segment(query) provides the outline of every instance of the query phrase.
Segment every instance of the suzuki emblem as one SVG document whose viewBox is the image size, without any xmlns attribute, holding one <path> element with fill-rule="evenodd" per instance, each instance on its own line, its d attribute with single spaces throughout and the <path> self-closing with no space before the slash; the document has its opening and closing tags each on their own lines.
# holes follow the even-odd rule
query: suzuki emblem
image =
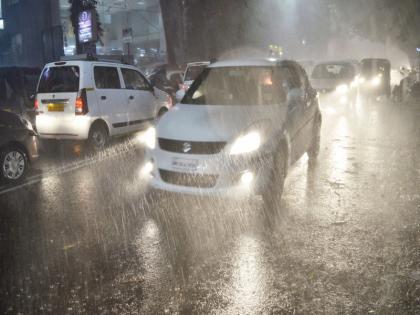
<svg viewBox="0 0 420 315">
<path fill-rule="evenodd" d="M 187 142 L 183 143 L 183 152 L 186 153 L 190 152 L 192 148 L 191 143 Z"/>
</svg>

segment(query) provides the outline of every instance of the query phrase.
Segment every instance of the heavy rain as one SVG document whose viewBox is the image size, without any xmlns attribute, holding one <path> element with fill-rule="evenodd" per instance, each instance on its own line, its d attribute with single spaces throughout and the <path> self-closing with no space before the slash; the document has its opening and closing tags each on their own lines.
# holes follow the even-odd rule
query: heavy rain
<svg viewBox="0 0 420 315">
<path fill-rule="evenodd" d="M 420 37 L 420 2 L 416 0 L 212 0 L 22 0 L 0 2 L 0 314 L 420 314 Z"/>
</svg>

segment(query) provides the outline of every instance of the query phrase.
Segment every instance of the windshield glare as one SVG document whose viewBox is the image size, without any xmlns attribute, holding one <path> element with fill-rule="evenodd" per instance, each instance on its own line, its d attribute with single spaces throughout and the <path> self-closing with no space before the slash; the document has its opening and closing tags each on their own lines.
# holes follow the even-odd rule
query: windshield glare
<svg viewBox="0 0 420 315">
<path fill-rule="evenodd" d="M 188 91 L 182 103 L 186 104 L 203 105 L 220 105 L 239 106 L 262 105 L 273 105 L 281 103 L 284 98 L 285 93 L 283 87 L 273 75 L 273 69 L 269 67 L 225 67 L 221 68 L 207 68 L 199 77 Z"/>
</svg>

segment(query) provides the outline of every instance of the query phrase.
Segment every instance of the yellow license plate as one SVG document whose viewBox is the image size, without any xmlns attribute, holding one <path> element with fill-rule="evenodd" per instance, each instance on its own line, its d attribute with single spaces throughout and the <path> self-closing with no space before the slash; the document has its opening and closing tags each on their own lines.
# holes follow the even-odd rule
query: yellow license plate
<svg viewBox="0 0 420 315">
<path fill-rule="evenodd" d="M 57 104 L 52 103 L 48 104 L 48 111 L 53 112 L 63 112 L 64 110 L 64 104 Z"/>
</svg>

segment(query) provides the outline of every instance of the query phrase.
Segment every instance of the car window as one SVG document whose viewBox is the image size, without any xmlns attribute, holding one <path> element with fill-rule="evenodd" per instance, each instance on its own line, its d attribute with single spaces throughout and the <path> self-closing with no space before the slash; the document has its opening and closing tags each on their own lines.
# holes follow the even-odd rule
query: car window
<svg viewBox="0 0 420 315">
<path fill-rule="evenodd" d="M 131 69 L 123 68 L 121 70 L 125 84 L 125 88 L 127 89 L 134 90 L 149 90 L 149 85 L 144 77 L 137 71 Z"/>
<path fill-rule="evenodd" d="M 275 83 L 274 71 L 273 67 L 246 66 L 242 67 L 206 68 L 193 84 L 182 101 L 183 104 L 206 105 L 246 106 L 276 105 L 281 103 L 282 99 L 279 95 L 282 90 L 282 86 Z"/>
<path fill-rule="evenodd" d="M 117 68 L 115 67 L 95 66 L 94 69 L 94 75 L 96 88 L 101 89 L 120 89 L 121 85 L 119 77 Z"/>
<path fill-rule="evenodd" d="M 38 93 L 49 93 L 72 92 L 77 92 L 79 89 L 80 75 L 79 66 L 63 66 L 61 67 L 51 67 L 45 68 L 41 76 L 38 88 Z"/>
<path fill-rule="evenodd" d="M 328 64 L 320 64 L 315 67 L 312 74 L 312 78 L 317 79 L 344 79 L 353 78 L 355 75 L 355 71 L 352 65 L 348 64 L 334 63 L 330 63 Z"/>
</svg>

